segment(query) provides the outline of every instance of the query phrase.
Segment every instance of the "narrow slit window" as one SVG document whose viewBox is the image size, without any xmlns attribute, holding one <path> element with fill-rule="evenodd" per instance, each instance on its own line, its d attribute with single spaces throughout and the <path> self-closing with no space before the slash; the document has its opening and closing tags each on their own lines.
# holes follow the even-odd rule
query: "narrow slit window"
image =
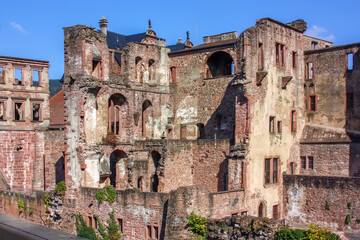
<svg viewBox="0 0 360 240">
<path fill-rule="evenodd" d="M 265 181 L 266 185 L 268 182 L 269 184 L 271 180 L 270 179 L 270 171 L 271 159 L 265 159 Z"/>
<path fill-rule="evenodd" d="M 291 132 L 294 133 L 296 132 L 297 119 L 296 112 L 294 109 L 292 112 L 291 110 Z"/>
<path fill-rule="evenodd" d="M 40 121 L 40 105 L 39 103 L 35 103 L 34 105 L 33 103 L 32 116 L 32 120 L 35 121 Z"/>
<path fill-rule="evenodd" d="M 353 53 L 348 53 L 347 56 L 347 70 L 353 70 Z"/>
<path fill-rule="evenodd" d="M 306 75 L 307 79 L 312 79 L 314 74 L 313 65 L 313 63 L 308 63 L 306 64 L 307 70 L 307 77 Z"/>
<path fill-rule="evenodd" d="M 154 226 L 154 239 L 159 239 L 159 227 L 158 226 Z"/>
<path fill-rule="evenodd" d="M 33 70 L 32 73 L 32 86 L 39 86 L 40 84 L 39 85 L 40 75 L 40 71 L 36 70 Z"/>
<path fill-rule="evenodd" d="M 292 52 L 292 66 L 293 68 L 297 68 L 298 63 L 297 60 L 297 53 L 296 52 Z"/>
<path fill-rule="evenodd" d="M 176 67 L 171 67 L 170 70 L 170 78 L 172 83 L 176 83 Z"/>
<path fill-rule="evenodd" d="M 294 173 L 294 162 L 291 162 L 290 165 L 290 174 L 293 175 Z"/>
<path fill-rule="evenodd" d="M 123 232 L 123 219 L 120 219 L 119 217 L 118 222 L 119 226 L 119 230 L 122 234 Z"/>
<path fill-rule="evenodd" d="M 272 117 L 272 115 L 269 119 L 269 131 L 270 133 L 274 133 L 275 131 L 275 117 Z"/>
<path fill-rule="evenodd" d="M 306 169 L 306 157 L 304 156 L 299 157 L 301 158 L 301 167 L 302 169 Z"/>
<path fill-rule="evenodd" d="M 22 84 L 22 69 L 19 69 L 15 68 L 15 84 L 20 85 Z"/>
<path fill-rule="evenodd" d="M 309 111 L 315 112 L 316 110 L 316 97 L 315 95 L 311 95 L 309 101 L 310 101 L 309 106 Z"/>
<path fill-rule="evenodd" d="M 314 160 L 313 156 L 308 156 L 308 168 L 310 169 L 314 169 Z"/>
<path fill-rule="evenodd" d="M 278 160 L 279 159 L 275 158 L 273 160 L 273 183 L 277 183 L 278 181 Z"/>
<path fill-rule="evenodd" d="M 259 43 L 258 54 L 258 70 L 261 71 L 264 69 L 264 63 L 263 48 L 263 44 L 261 43 Z"/>
<path fill-rule="evenodd" d="M 92 218 L 90 215 L 88 218 L 88 227 L 92 227 Z"/>
<path fill-rule="evenodd" d="M 282 133 L 282 121 L 278 121 L 277 124 L 277 131 L 278 133 Z"/>
</svg>

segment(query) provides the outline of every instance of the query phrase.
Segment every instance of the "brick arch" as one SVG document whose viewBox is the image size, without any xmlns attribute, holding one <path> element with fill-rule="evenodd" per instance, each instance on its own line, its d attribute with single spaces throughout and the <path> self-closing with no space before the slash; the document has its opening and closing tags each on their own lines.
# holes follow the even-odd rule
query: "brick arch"
<svg viewBox="0 0 360 240">
<path fill-rule="evenodd" d="M 213 52 L 206 56 L 206 57 L 202 64 L 203 74 L 203 78 L 224 76 L 233 74 L 232 71 L 236 73 L 236 69 L 234 57 L 230 53 L 228 50 L 219 50 L 221 51 L 217 51 Z M 228 67 L 221 69 L 224 71 L 219 71 L 223 73 L 221 74 L 213 72 L 212 74 L 211 69 L 213 67 L 209 67 L 208 64 L 212 62 L 216 62 L 216 58 L 219 58 L 220 60 L 224 60 L 224 65 L 228 64 L 231 59 L 232 65 L 232 66 L 226 66 Z M 212 76 L 208 76 L 207 73 L 209 73 L 209 70 L 211 75 Z M 233 66 L 234 70 L 232 67 Z"/>
</svg>

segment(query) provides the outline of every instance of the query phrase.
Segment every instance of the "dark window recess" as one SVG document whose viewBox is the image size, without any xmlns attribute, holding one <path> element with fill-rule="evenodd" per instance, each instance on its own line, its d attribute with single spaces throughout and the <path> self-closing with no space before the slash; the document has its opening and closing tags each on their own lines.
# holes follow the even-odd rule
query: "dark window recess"
<svg viewBox="0 0 360 240">
<path fill-rule="evenodd" d="M 40 74 L 41 73 L 37 70 L 33 70 L 32 73 L 32 86 L 39 86 Z"/>
<path fill-rule="evenodd" d="M 258 54 L 258 70 L 261 71 L 264 69 L 264 61 L 263 48 L 263 44 L 261 43 L 259 43 Z"/>
<path fill-rule="evenodd" d="M 117 219 L 118 221 L 119 226 L 119 230 L 122 234 L 123 232 L 123 220 L 121 219 Z"/>
<path fill-rule="evenodd" d="M 301 167 L 302 169 L 306 169 L 306 157 L 304 156 L 299 157 L 301 158 Z"/>
<path fill-rule="evenodd" d="M 296 132 L 296 128 L 297 120 L 296 112 L 297 111 L 293 110 L 291 112 L 291 132 L 294 133 Z"/>
<path fill-rule="evenodd" d="M 308 156 L 308 168 L 310 169 L 314 169 L 314 160 L 313 156 Z"/>
<path fill-rule="evenodd" d="M 349 110 L 349 109 L 353 109 L 354 105 L 354 97 L 353 92 L 347 92 L 346 95 L 346 109 Z"/>
<path fill-rule="evenodd" d="M 353 53 L 348 53 L 347 56 L 347 70 L 353 70 Z"/>
<path fill-rule="evenodd" d="M 22 103 L 15 103 L 14 106 L 14 120 L 23 120 L 23 114 Z"/>
<path fill-rule="evenodd" d="M 265 159 L 265 183 L 270 183 L 270 171 L 271 159 Z"/>
<path fill-rule="evenodd" d="M 159 239 L 159 228 L 156 226 L 154 226 L 154 239 Z"/>
<path fill-rule="evenodd" d="M 312 43 L 312 50 L 316 50 L 318 42 L 314 41 L 312 41 L 311 45 Z"/>
<path fill-rule="evenodd" d="M 32 120 L 35 121 L 40 121 L 40 104 L 33 104 Z"/>
<path fill-rule="evenodd" d="M 152 238 L 152 227 L 148 225 L 147 228 L 147 238 Z"/>
<path fill-rule="evenodd" d="M 306 66 L 306 78 L 308 79 L 312 79 L 314 75 L 313 63 L 307 63 Z"/>
<path fill-rule="evenodd" d="M 88 218 L 88 227 L 92 227 L 92 218 L 90 215 Z"/>
<path fill-rule="evenodd" d="M 171 67 L 170 70 L 170 78 L 172 83 L 175 83 L 176 81 L 176 67 Z"/>
<path fill-rule="evenodd" d="M 5 106 L 4 102 L 0 102 L 0 120 L 4 120 Z"/>
<path fill-rule="evenodd" d="M 22 84 L 22 69 L 15 69 L 15 84 L 20 85 Z"/>
<path fill-rule="evenodd" d="M 292 161 L 290 164 L 290 174 L 293 175 L 294 173 L 294 164 Z"/>
<path fill-rule="evenodd" d="M 275 158 L 273 160 L 273 183 L 277 183 L 278 181 L 278 160 L 279 159 Z"/>
<path fill-rule="evenodd" d="M 279 205 L 274 205 L 273 208 L 273 219 L 275 220 L 279 219 Z"/>
<path fill-rule="evenodd" d="M 297 53 L 296 52 L 292 52 L 292 66 L 293 68 L 297 68 L 298 63 L 297 60 L 298 62 L 297 57 Z"/>
<path fill-rule="evenodd" d="M 277 123 L 277 131 L 278 133 L 282 133 L 282 123 L 283 122 L 279 121 Z"/>
<path fill-rule="evenodd" d="M 309 111 L 316 111 L 316 96 L 314 95 L 312 96 L 310 96 L 310 104 L 309 109 L 310 107 Z"/>
<path fill-rule="evenodd" d="M 285 66 L 285 45 L 278 43 L 275 44 L 276 50 L 276 65 L 283 66 Z"/>
<path fill-rule="evenodd" d="M 247 211 L 242 211 L 241 214 L 241 216 L 247 216 Z"/>
</svg>

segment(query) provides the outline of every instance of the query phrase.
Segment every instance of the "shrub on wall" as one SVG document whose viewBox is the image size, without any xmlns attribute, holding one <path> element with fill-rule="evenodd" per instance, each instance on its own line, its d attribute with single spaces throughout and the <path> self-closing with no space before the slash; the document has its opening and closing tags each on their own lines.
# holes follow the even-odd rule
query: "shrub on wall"
<svg viewBox="0 0 360 240">
<path fill-rule="evenodd" d="M 23 200 L 19 199 L 18 202 L 18 209 L 19 213 L 23 212 L 24 208 L 24 204 Z"/>
<path fill-rule="evenodd" d="M 206 224 L 207 224 L 207 220 L 204 218 L 197 215 L 193 212 L 190 214 L 191 215 L 186 217 L 188 221 L 187 226 L 187 228 L 189 228 L 193 234 L 197 239 L 206 239 L 207 233 L 208 235 Z"/>
<path fill-rule="evenodd" d="M 65 194 L 66 189 L 66 185 L 64 181 L 62 181 L 58 183 L 55 188 L 55 194 L 56 194 L 64 196 Z"/>
<path fill-rule="evenodd" d="M 105 200 L 111 203 L 115 202 L 116 198 L 116 190 L 111 186 L 106 186 L 105 189 L 97 191 L 95 195 L 95 197 L 97 200 L 99 204 L 99 205 L 105 201 Z"/>
<path fill-rule="evenodd" d="M 281 230 L 277 231 L 275 236 L 275 240 L 286 240 L 290 239 L 297 240 L 328 240 L 340 240 L 341 238 L 337 235 L 331 232 L 331 230 L 327 228 L 321 228 L 313 224 L 310 224 L 308 229 L 306 230 L 295 229 L 283 228 Z"/>
<path fill-rule="evenodd" d="M 330 210 L 330 206 L 328 202 L 326 200 L 325 209 L 325 210 L 329 211 Z"/>
</svg>

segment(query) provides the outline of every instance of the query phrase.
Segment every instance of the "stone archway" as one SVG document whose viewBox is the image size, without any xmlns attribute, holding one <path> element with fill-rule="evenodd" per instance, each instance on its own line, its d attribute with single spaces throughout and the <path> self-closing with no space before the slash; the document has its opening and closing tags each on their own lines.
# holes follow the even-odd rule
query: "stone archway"
<svg viewBox="0 0 360 240">
<path fill-rule="evenodd" d="M 120 150 L 116 150 L 111 153 L 110 158 L 110 169 L 111 173 L 110 178 L 110 184 L 115 188 L 125 188 L 126 186 L 127 178 L 126 180 L 127 170 L 127 155 L 124 151 Z"/>
</svg>

